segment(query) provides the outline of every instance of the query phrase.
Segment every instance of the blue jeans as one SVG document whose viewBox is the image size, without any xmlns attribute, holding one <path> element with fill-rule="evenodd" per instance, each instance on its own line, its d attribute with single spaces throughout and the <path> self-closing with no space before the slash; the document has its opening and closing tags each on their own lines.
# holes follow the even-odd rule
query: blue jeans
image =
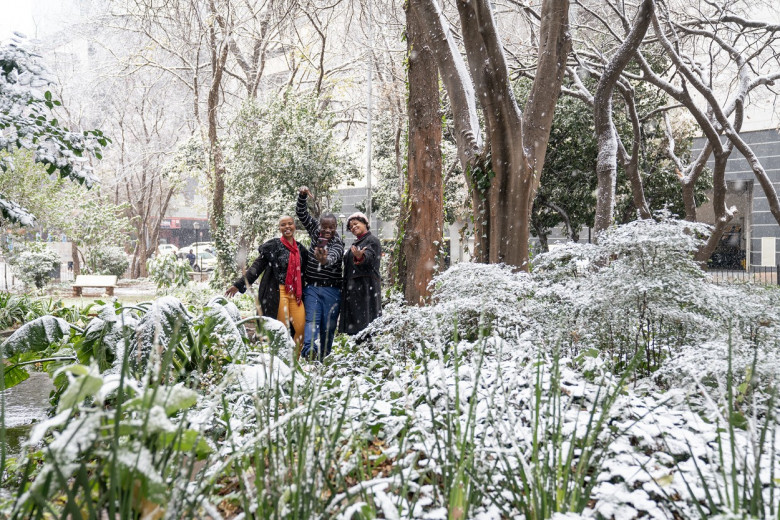
<svg viewBox="0 0 780 520">
<path fill-rule="evenodd" d="M 303 297 L 306 319 L 303 348 L 300 355 L 305 358 L 311 357 L 321 360 L 330 353 L 336 330 L 340 306 L 341 292 L 340 288 L 308 286 L 304 290 Z"/>
</svg>

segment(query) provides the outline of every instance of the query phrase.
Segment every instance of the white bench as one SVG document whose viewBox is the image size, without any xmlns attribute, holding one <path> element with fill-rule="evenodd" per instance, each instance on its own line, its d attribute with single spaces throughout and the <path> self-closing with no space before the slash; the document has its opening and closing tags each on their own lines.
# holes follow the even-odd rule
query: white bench
<svg viewBox="0 0 780 520">
<path fill-rule="evenodd" d="M 112 275 L 78 275 L 75 281 L 72 285 L 74 292 L 74 296 L 81 296 L 83 287 L 96 288 L 105 288 L 106 292 L 109 296 L 113 296 L 115 286 L 116 288 L 117 277 Z"/>
</svg>

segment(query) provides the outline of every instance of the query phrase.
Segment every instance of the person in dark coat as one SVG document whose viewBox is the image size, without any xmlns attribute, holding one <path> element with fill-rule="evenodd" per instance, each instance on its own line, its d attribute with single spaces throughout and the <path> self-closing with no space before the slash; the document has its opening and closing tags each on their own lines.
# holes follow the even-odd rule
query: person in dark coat
<svg viewBox="0 0 780 520">
<path fill-rule="evenodd" d="M 347 218 L 347 229 L 357 238 L 344 257 L 344 283 L 342 293 L 341 313 L 339 325 L 339 331 L 352 335 L 356 334 L 366 328 L 370 322 L 381 315 L 381 279 L 380 275 L 381 245 L 379 239 L 370 232 L 368 220 L 363 213 L 357 212 Z"/>
<path fill-rule="evenodd" d="M 305 324 L 305 313 L 302 299 L 304 282 L 303 277 L 304 267 L 308 262 L 308 250 L 294 239 L 296 227 L 292 217 L 284 216 L 279 219 L 280 238 L 273 238 L 259 246 L 259 255 L 247 270 L 244 276 L 234 281 L 225 294 L 230 298 L 238 292 L 244 293 L 249 286 L 263 273 L 263 277 L 259 286 L 259 300 L 263 315 L 283 322 L 290 329 L 290 321 L 294 330 L 294 339 L 299 351 L 303 341 Z"/>
</svg>

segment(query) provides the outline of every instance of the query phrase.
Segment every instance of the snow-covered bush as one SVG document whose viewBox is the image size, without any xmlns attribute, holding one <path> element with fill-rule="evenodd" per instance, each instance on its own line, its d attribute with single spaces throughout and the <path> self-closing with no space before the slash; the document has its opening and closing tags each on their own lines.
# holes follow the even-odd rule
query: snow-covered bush
<svg viewBox="0 0 780 520">
<path fill-rule="evenodd" d="M 368 328 L 360 338 L 369 337 L 377 344 L 396 342 L 409 347 L 437 337 L 448 344 L 460 338 L 474 339 L 494 331 L 509 342 L 530 330 L 551 345 L 558 345 L 573 357 L 594 349 L 619 368 L 641 354 L 640 370 L 646 373 L 656 370 L 671 358 L 684 352 L 696 352 L 696 346 L 712 341 L 725 345 L 731 332 L 736 365 L 745 366 L 753 358 L 744 356 L 760 344 L 767 350 L 780 335 L 780 290 L 749 285 L 715 285 L 692 257 L 709 230 L 705 225 L 667 218 L 658 221 L 644 220 L 613 228 L 601 236 L 598 244 L 570 244 L 535 258 L 531 276 L 500 265 L 458 264 L 434 278 L 432 304 L 422 308 L 407 306 L 397 298 L 385 307 L 383 316 Z M 722 363 L 713 363 L 711 367 L 723 375 Z M 685 364 L 675 364 L 678 373 Z"/>
<path fill-rule="evenodd" d="M 157 292 L 157 296 L 173 296 L 180 300 L 186 305 L 201 307 L 207 305 L 215 296 L 221 296 L 224 292 L 225 286 L 221 286 L 220 290 L 216 290 L 212 287 L 210 282 L 201 282 L 191 281 L 183 286 L 173 286 L 160 288 Z M 248 291 L 243 294 L 237 294 L 230 300 L 241 311 L 249 315 L 263 315 L 258 311 L 255 300 L 257 295 L 256 291 Z"/>
<path fill-rule="evenodd" d="M 598 352 L 587 352 L 575 360 L 562 357 L 558 330 L 546 331 L 535 322 L 542 311 L 531 304 L 529 276 L 522 274 L 501 298 L 507 309 L 487 311 L 524 314 L 512 328 L 477 325 L 483 335 L 473 340 L 442 335 L 437 316 L 409 307 L 420 342 L 374 336 L 372 347 L 341 339 L 325 362 L 296 366 L 291 349 L 271 346 L 281 336 L 288 347 L 292 340 L 282 324 L 269 319 L 258 345 L 241 336 L 237 310 L 221 297 L 188 312 L 171 296 L 129 309 L 107 306 L 81 330 L 51 318 L 28 326 L 60 348 L 59 355 L 79 355 L 80 364 L 59 373 L 66 383 L 60 397 L 60 414 L 38 428 L 33 439 L 44 443 L 42 464 L 16 464 L 1 487 L 23 490 L 6 502 L 0 494 L 0 512 L 31 516 L 42 510 L 60 512 L 65 506 L 56 497 L 68 496 L 76 509 L 97 498 L 140 515 L 186 517 L 250 514 L 255 517 L 351 518 L 356 511 L 367 517 L 412 518 L 613 518 L 621 520 L 711 517 L 743 508 L 755 517 L 775 515 L 779 505 L 780 441 L 777 419 L 768 401 L 752 415 L 742 410 L 741 389 L 732 385 L 736 405 L 719 398 L 691 401 L 695 389 L 677 378 L 682 388 L 663 389 L 647 379 L 630 384 L 638 358 L 619 376 Z M 2 346 L 13 357 L 40 347 L 28 341 L 37 334 L 19 333 Z M 456 316 L 463 310 L 454 289 L 444 280 L 437 293 Z M 163 403 L 173 392 L 189 398 L 179 412 Z M 144 492 L 145 501 L 129 501 L 133 493 L 124 493 L 132 481 Z M 452 284 L 480 277 L 465 270 L 451 273 Z M 510 276 L 509 269 L 489 267 L 485 279 Z M 97 478 L 107 484 L 88 497 L 85 492 Z M 97 359 L 107 348 L 115 357 L 102 365 Z M 477 298 L 480 288 L 465 289 L 465 299 Z M 35 482 L 33 491 L 26 494 L 21 482 Z M 146 370 L 135 370 L 138 358 L 146 359 Z M 35 352 L 50 359 L 59 353 L 42 350 Z M 45 480 L 55 470 L 66 478 Z M 122 372 L 125 376 L 121 399 L 118 389 Z M 121 421 L 115 422 L 121 400 Z M 121 471 L 110 471 L 115 460 Z"/>
<path fill-rule="evenodd" d="M 360 337 L 371 337 L 374 342 L 397 342 L 410 348 L 438 336 L 448 343 L 463 337 L 474 341 L 496 329 L 504 336 L 513 336 L 531 324 L 522 310 L 533 293 L 535 284 L 528 274 L 514 272 L 509 266 L 492 264 L 459 263 L 433 278 L 432 304 L 425 307 L 407 306 L 397 295 L 383 310 L 383 315 L 369 326 Z"/>
<path fill-rule="evenodd" d="M 179 287 L 185 286 L 190 281 L 189 274 L 191 268 L 189 264 L 186 260 L 179 260 L 173 255 L 165 254 L 167 255 L 159 255 L 150 259 L 147 263 L 147 269 L 150 277 L 156 284 L 158 288 Z"/>
<path fill-rule="evenodd" d="M 100 375 L 96 365 L 71 364 L 58 370 L 54 376 L 68 379 L 68 385 L 60 398 L 57 415 L 36 425 L 28 441 L 32 447 L 45 441 L 46 461 L 33 472 L 15 474 L 5 483 L 22 490 L 6 508 L 11 518 L 30 518 L 47 509 L 46 501 L 59 502 L 57 497 L 68 496 L 68 504 L 102 503 L 102 507 L 124 511 L 130 516 L 161 518 L 167 508 L 178 509 L 185 500 L 171 498 L 170 485 L 187 479 L 183 470 L 206 456 L 213 450 L 196 429 L 190 428 L 185 414 L 197 401 L 197 393 L 181 385 L 166 385 L 156 378 L 139 381 L 125 375 L 122 379 L 118 374 Z M 123 405 L 120 414 L 106 403 Z M 93 486 L 96 479 L 111 485 Z"/>
<path fill-rule="evenodd" d="M 34 287 L 38 289 L 43 288 L 50 279 L 52 270 L 59 264 L 60 259 L 58 254 L 50 250 L 44 248 L 37 250 L 27 250 L 13 256 L 10 262 L 13 270 L 18 278 L 29 288 Z"/>
<path fill-rule="evenodd" d="M 86 254 L 86 267 L 90 274 L 107 275 L 113 275 L 119 277 L 123 277 L 129 266 L 129 260 L 122 247 L 113 246 L 97 246 L 89 249 Z"/>
<path fill-rule="evenodd" d="M 612 228 L 600 236 L 598 244 L 578 245 L 540 256 L 535 260 L 534 275 L 541 285 L 536 295 L 562 310 L 563 325 L 569 329 L 569 343 L 575 355 L 583 349 L 597 348 L 619 365 L 624 365 L 641 353 L 645 358 L 643 369 L 654 370 L 675 348 L 702 341 L 713 333 L 726 332 L 722 319 L 727 313 L 720 295 L 721 289 L 712 283 L 693 259 L 693 254 L 709 231 L 705 225 L 671 219 L 658 221 L 642 220 Z"/>
</svg>

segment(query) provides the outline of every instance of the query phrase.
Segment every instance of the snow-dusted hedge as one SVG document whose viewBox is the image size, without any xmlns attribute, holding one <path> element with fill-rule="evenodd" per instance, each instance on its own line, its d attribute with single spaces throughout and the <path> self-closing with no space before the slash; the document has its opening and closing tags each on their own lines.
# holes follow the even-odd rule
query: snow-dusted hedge
<svg viewBox="0 0 780 520">
<path fill-rule="evenodd" d="M 51 250 L 45 249 L 41 250 L 36 250 L 24 251 L 13 257 L 11 262 L 12 268 L 17 277 L 29 288 L 42 289 L 51 278 L 51 273 L 60 260 L 59 255 Z"/>
<path fill-rule="evenodd" d="M 129 267 L 129 259 L 123 248 L 116 246 L 97 246 L 91 248 L 87 251 L 86 258 L 87 267 L 90 274 L 107 275 L 113 275 L 121 278 L 126 272 Z"/>
<path fill-rule="evenodd" d="M 729 335 L 738 355 L 761 345 L 768 348 L 780 334 L 780 291 L 773 287 L 714 284 L 692 258 L 708 228 L 700 224 L 667 219 L 660 221 L 638 221 L 611 229 L 601 237 L 599 244 L 572 244 L 536 258 L 530 275 L 499 265 L 457 264 L 434 279 L 432 305 L 423 308 L 407 307 L 399 300 L 392 302 L 364 335 L 378 345 L 393 343 L 414 344 L 437 335 L 446 342 L 459 338 L 474 339 L 493 330 L 508 341 L 529 330 L 573 357 L 594 348 L 617 367 L 624 366 L 641 353 L 644 358 L 639 367 L 646 373 L 654 371 L 687 349 L 714 340 L 724 346 Z"/>
<path fill-rule="evenodd" d="M 189 274 L 191 267 L 187 261 L 177 259 L 175 255 L 167 254 L 163 254 L 147 260 L 147 268 L 150 278 L 154 281 L 158 288 L 181 287 L 186 286 L 189 281 Z"/>
</svg>

